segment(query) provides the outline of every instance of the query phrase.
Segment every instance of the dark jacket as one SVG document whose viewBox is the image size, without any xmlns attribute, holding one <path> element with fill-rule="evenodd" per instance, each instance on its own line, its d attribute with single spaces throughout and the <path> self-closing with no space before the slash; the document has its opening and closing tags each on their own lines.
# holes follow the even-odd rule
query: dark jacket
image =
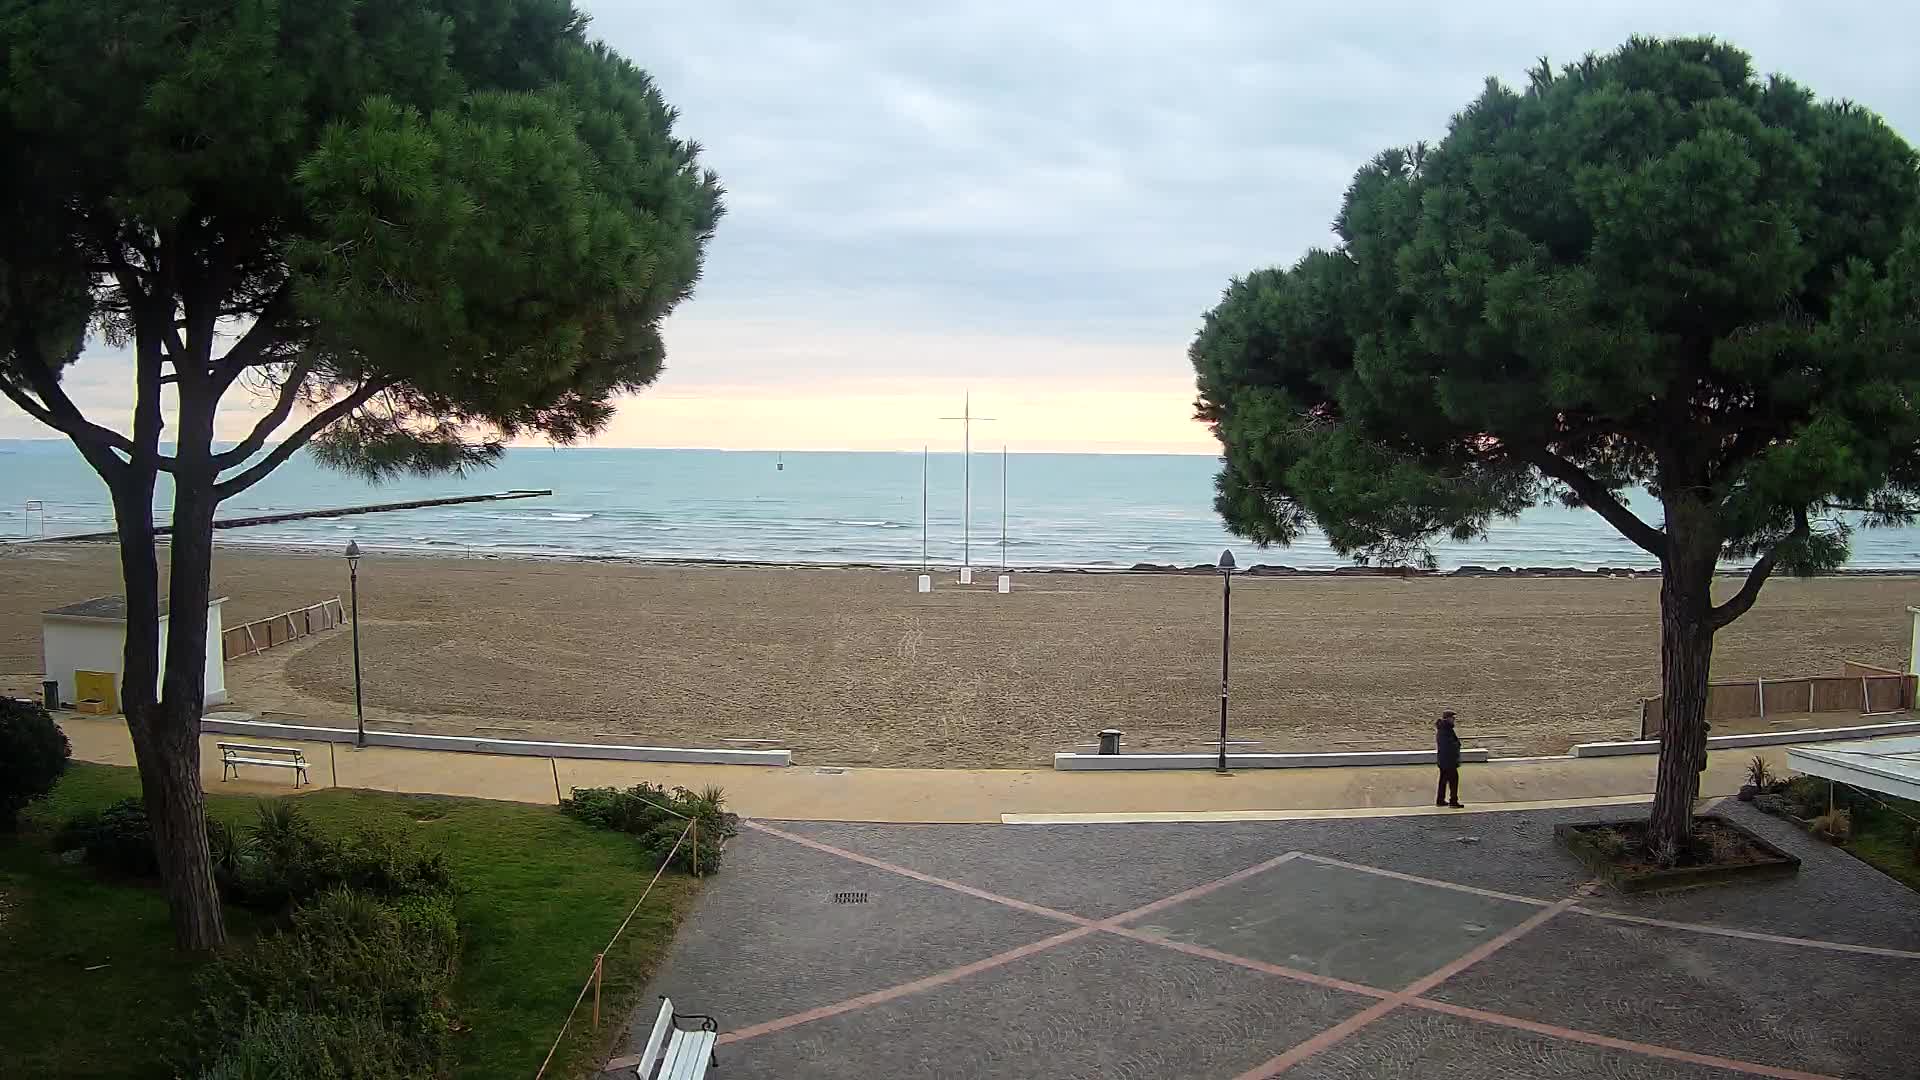
<svg viewBox="0 0 1920 1080">
<path fill-rule="evenodd" d="M 1440 768 L 1451 769 L 1458 768 L 1460 764 L 1461 742 L 1452 725 L 1440 725 L 1437 729 L 1437 742 L 1438 764 Z"/>
</svg>

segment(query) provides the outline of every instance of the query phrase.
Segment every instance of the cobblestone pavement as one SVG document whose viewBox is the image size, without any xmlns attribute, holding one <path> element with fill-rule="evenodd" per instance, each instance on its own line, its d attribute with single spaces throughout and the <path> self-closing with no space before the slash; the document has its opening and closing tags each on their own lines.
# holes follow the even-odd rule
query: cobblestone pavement
<svg viewBox="0 0 1920 1080">
<path fill-rule="evenodd" d="M 751 823 L 729 848 L 726 869 L 710 882 L 651 990 L 720 1019 L 719 1078 L 956 1077 L 1443 1078 L 1920 1078 L 1911 1034 L 1920 1024 L 1920 897 L 1848 856 L 1731 802 L 1725 811 L 1804 859 L 1798 878 L 1631 899 L 1594 888 L 1579 865 L 1551 845 L 1554 823 L 1622 817 L 1620 808 L 1406 818 L 1186 825 L 975 826 Z M 623 1053 L 632 1054 L 658 1008 L 642 1005 Z"/>
</svg>

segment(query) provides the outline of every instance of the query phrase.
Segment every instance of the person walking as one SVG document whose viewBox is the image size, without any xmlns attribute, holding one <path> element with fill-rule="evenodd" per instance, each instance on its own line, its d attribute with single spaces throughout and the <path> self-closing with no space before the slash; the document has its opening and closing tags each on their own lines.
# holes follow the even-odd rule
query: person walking
<svg viewBox="0 0 1920 1080">
<path fill-rule="evenodd" d="M 1436 723 L 1437 734 L 1436 743 L 1439 778 L 1436 806 L 1448 806 L 1454 808 L 1464 808 L 1459 799 L 1459 771 L 1461 748 L 1461 741 L 1455 730 L 1455 712 L 1446 709 Z"/>
</svg>

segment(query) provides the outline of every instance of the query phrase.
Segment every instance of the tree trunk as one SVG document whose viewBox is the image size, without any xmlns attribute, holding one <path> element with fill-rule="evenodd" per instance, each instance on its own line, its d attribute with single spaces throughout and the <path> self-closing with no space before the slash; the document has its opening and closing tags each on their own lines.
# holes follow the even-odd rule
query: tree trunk
<svg viewBox="0 0 1920 1080">
<path fill-rule="evenodd" d="M 1711 588 L 1720 543 L 1686 527 L 1686 514 L 1669 505 L 1668 527 L 1671 547 L 1664 562 L 1661 596 L 1661 642 L 1663 711 L 1660 752 L 1649 838 L 1657 850 L 1677 854 L 1691 832 L 1692 816 L 1707 751 L 1706 711 L 1714 633 Z"/>
</svg>

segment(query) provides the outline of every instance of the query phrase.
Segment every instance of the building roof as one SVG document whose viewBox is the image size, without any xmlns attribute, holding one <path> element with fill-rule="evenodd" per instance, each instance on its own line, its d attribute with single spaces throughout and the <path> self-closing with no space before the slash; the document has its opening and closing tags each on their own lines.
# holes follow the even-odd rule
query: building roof
<svg viewBox="0 0 1920 1080">
<path fill-rule="evenodd" d="M 1920 736 L 1894 736 L 1885 738 L 1832 743 L 1819 746 L 1791 747 L 1788 752 L 1789 767 L 1795 771 L 1910 800 L 1920 800 Z"/>
<path fill-rule="evenodd" d="M 123 595 L 108 595 L 94 598 L 57 608 L 45 610 L 42 614 L 48 616 L 109 621 L 126 621 L 126 603 Z M 168 614 L 168 597 L 163 593 L 159 599 L 159 616 L 164 619 Z M 221 604 L 228 598 L 222 596 L 210 597 L 209 606 Z"/>
</svg>

